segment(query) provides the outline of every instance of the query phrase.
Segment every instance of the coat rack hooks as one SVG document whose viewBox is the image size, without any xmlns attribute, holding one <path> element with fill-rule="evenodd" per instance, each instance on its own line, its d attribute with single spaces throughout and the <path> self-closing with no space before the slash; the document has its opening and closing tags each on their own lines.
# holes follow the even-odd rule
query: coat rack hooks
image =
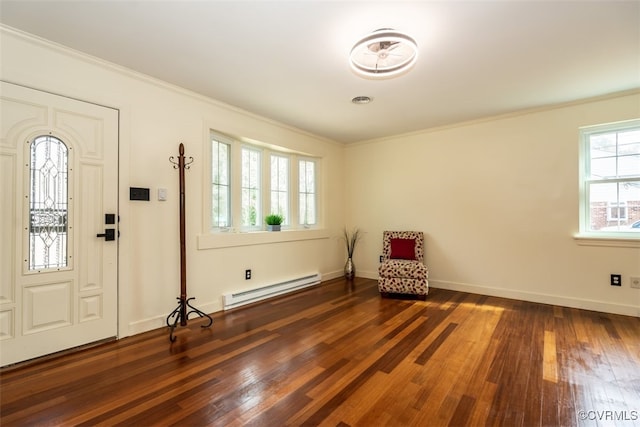
<svg viewBox="0 0 640 427">
<path fill-rule="evenodd" d="M 178 157 L 177 161 L 174 156 L 170 156 L 169 161 L 173 164 L 173 168 L 178 170 L 181 166 L 180 165 L 180 157 Z M 190 156 L 191 157 L 185 158 L 183 160 L 183 165 L 184 169 L 190 169 L 190 165 L 194 162 L 194 158 Z M 182 143 L 181 143 L 179 147 L 179 150 L 180 156 L 184 157 L 184 147 Z"/>
<path fill-rule="evenodd" d="M 205 328 L 212 326 L 213 321 L 212 317 L 192 306 L 189 302 L 195 298 L 187 298 L 186 281 L 186 231 L 185 208 L 185 180 L 184 173 L 185 169 L 189 169 L 194 160 L 192 156 L 185 162 L 184 150 L 184 146 L 181 142 L 179 145 L 179 155 L 177 159 L 172 156 L 168 159 L 173 165 L 173 169 L 179 169 L 180 199 L 180 261 L 181 283 L 181 289 L 178 306 L 170 313 L 166 320 L 167 326 L 170 326 L 170 341 L 175 342 L 174 331 L 178 324 L 181 326 L 187 326 L 188 316 L 194 313 L 201 317 L 205 317 L 209 319 L 209 323 L 200 327 Z"/>
</svg>

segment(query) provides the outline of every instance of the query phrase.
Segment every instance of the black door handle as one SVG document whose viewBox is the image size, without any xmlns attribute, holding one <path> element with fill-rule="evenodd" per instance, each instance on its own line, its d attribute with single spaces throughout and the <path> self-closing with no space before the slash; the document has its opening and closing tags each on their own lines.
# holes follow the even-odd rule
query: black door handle
<svg viewBox="0 0 640 427">
<path fill-rule="evenodd" d="M 97 234 L 96 237 L 104 237 L 105 239 L 105 241 L 111 241 L 115 240 L 115 229 L 105 229 L 105 233 Z"/>
</svg>

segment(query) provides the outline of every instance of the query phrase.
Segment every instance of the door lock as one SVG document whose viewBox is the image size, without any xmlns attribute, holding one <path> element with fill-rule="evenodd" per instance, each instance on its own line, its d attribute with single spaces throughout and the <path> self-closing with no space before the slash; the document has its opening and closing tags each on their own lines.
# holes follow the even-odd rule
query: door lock
<svg viewBox="0 0 640 427">
<path fill-rule="evenodd" d="M 96 235 L 96 237 L 104 237 L 105 241 L 111 241 L 115 240 L 115 229 L 109 228 L 111 229 L 105 229 L 105 233 L 101 233 Z"/>
</svg>

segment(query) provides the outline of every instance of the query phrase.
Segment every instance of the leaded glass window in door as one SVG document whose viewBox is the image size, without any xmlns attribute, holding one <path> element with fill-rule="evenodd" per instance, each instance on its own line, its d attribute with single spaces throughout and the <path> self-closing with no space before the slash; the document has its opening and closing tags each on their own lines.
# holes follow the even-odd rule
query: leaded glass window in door
<svg viewBox="0 0 640 427">
<path fill-rule="evenodd" d="M 53 136 L 48 135 L 36 137 L 31 144 L 30 149 L 29 182 L 29 270 L 36 271 L 47 269 L 60 269 L 68 266 L 68 222 L 69 200 L 68 194 L 69 150 L 63 141 Z"/>
</svg>

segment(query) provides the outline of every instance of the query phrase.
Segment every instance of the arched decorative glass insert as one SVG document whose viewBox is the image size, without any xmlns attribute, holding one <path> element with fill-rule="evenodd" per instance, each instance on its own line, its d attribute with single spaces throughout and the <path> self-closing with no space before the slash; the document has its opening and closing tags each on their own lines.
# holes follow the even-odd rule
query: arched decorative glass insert
<svg viewBox="0 0 640 427">
<path fill-rule="evenodd" d="M 68 210 L 69 206 L 68 191 L 68 168 L 69 158 L 68 147 L 59 139 L 53 136 L 48 135 L 36 137 L 31 144 L 30 151 L 29 214 L 29 270 L 56 269 L 67 267 L 68 263 Z"/>
</svg>

